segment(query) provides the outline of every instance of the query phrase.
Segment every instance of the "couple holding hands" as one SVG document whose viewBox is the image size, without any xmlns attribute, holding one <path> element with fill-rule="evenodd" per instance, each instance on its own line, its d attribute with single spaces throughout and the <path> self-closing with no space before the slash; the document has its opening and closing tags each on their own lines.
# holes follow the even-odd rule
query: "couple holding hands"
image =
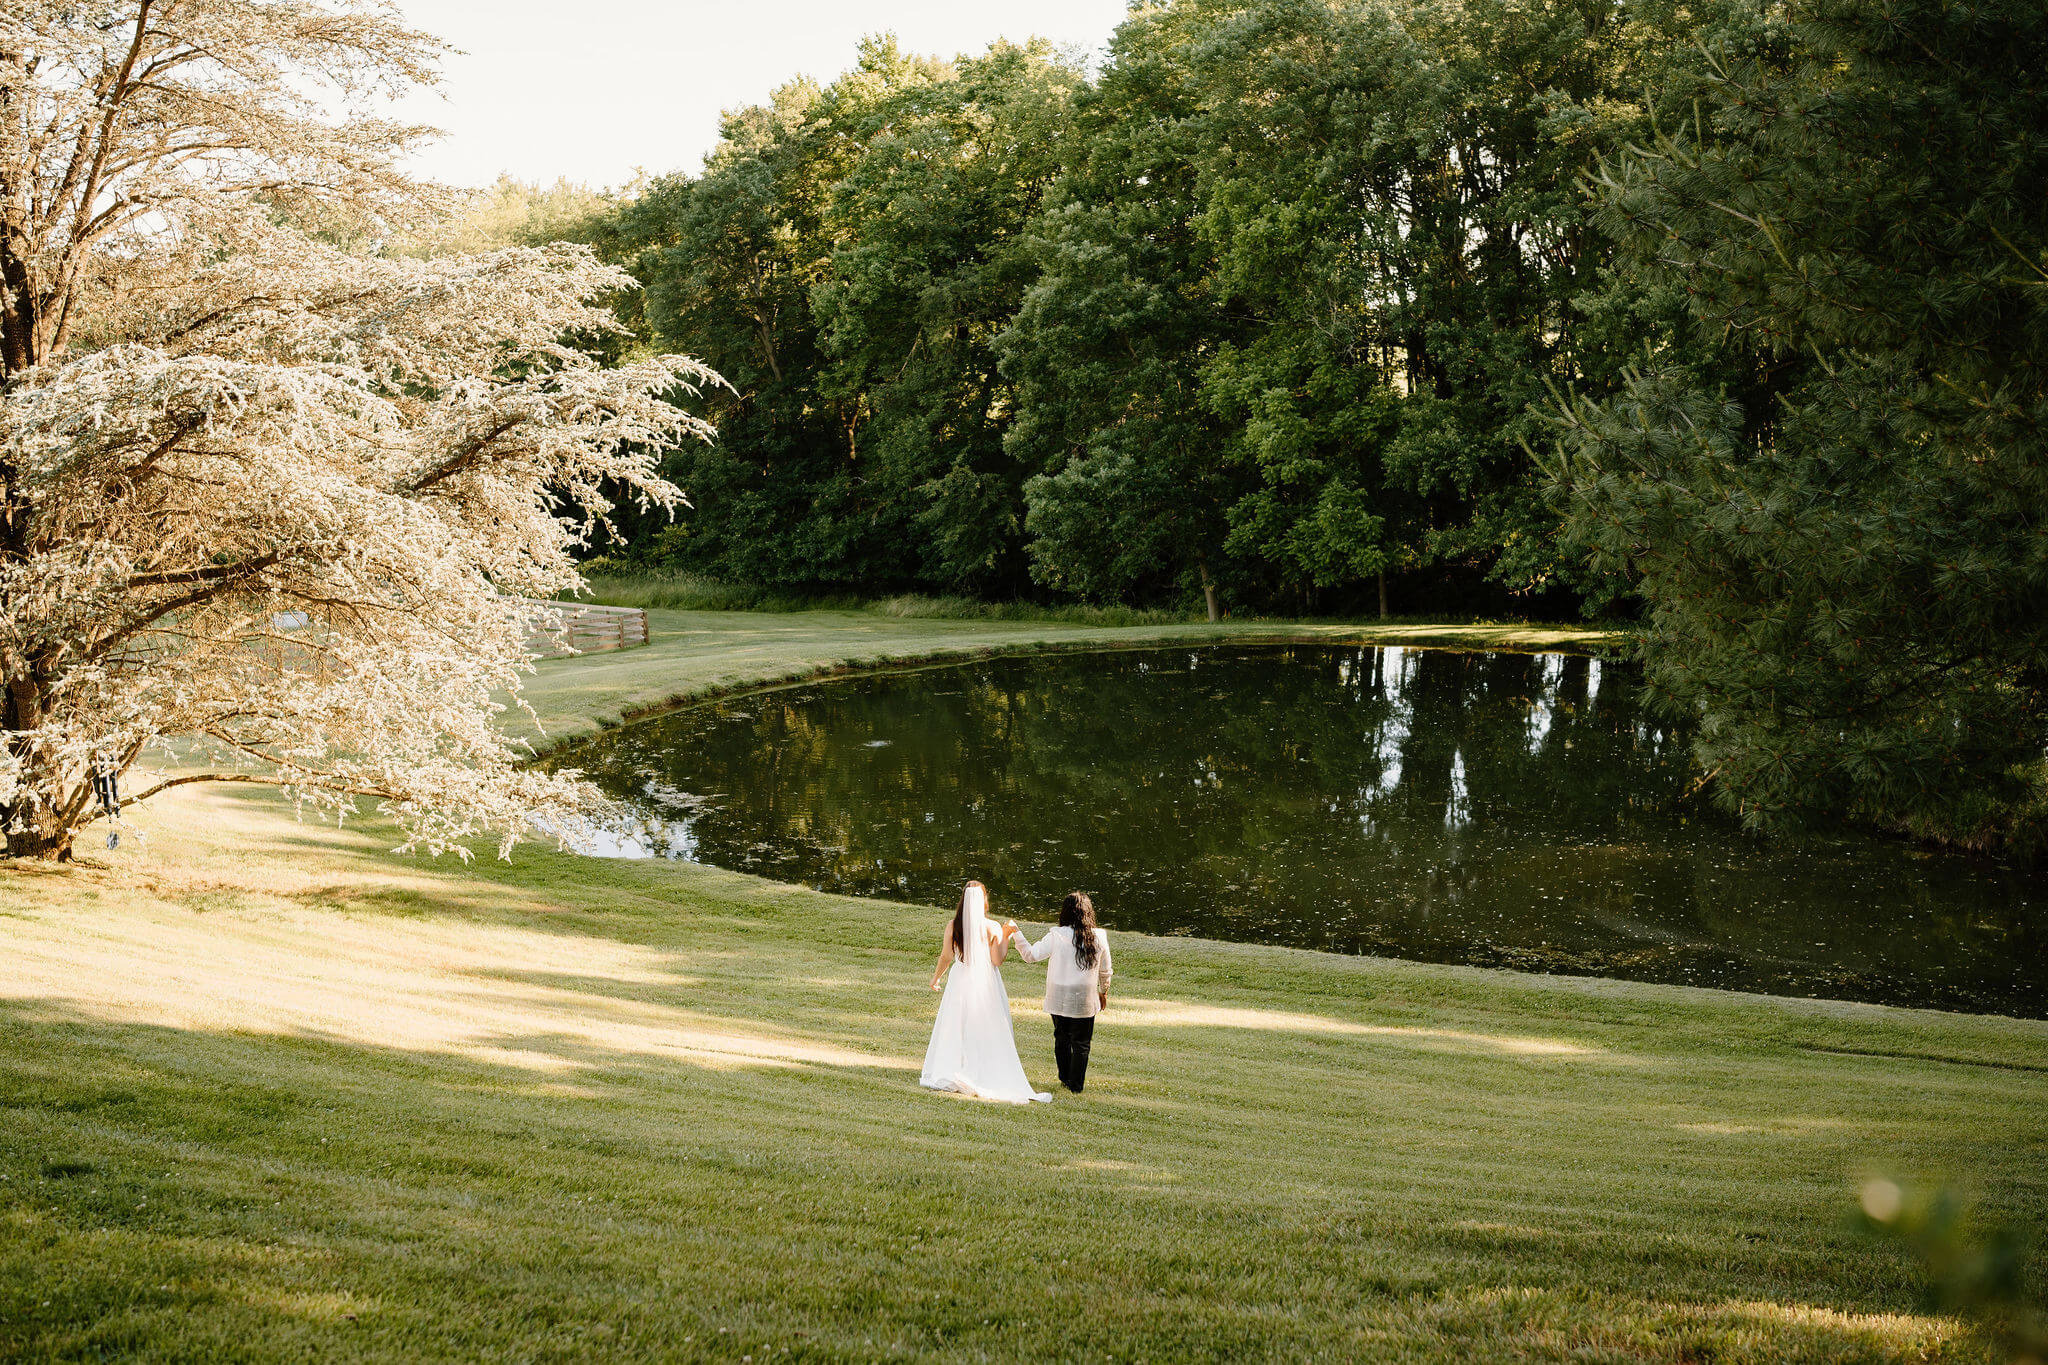
<svg viewBox="0 0 2048 1365">
<path fill-rule="evenodd" d="M 988 919 L 986 887 L 972 880 L 965 887 L 959 908 L 946 927 L 930 988 L 944 991 L 924 1062 L 921 1085 L 1009 1103 L 1050 1102 L 1050 1093 L 1033 1091 L 1018 1060 L 1007 992 L 999 969 L 1013 943 L 1025 961 L 1049 964 L 1044 1008 L 1053 1020 L 1056 1063 L 1061 1083 L 1077 1094 L 1083 1089 L 1096 1015 L 1107 1005 L 1112 966 L 1106 934 L 1095 925 L 1093 904 L 1084 892 L 1068 893 L 1062 904 L 1058 926 L 1033 946 L 1011 920 L 997 925 Z"/>
</svg>

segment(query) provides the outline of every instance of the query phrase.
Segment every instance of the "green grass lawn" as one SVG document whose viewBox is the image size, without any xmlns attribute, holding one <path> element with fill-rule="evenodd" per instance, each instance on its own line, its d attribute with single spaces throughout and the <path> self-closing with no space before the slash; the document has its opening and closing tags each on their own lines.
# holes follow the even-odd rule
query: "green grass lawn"
<svg viewBox="0 0 2048 1365">
<path fill-rule="evenodd" d="M 85 864 L 0 875 L 0 1359 L 873 1359 L 1279 1359 L 1705 1361 L 1992 1359 L 1959 1322 L 1924 1310 L 1916 1261 L 1847 1224 L 1859 1181 L 1873 1172 L 1945 1182 L 1976 1197 L 1986 1219 L 2039 1228 L 2048 1212 L 2048 1027 L 2037 1023 L 1340 957 L 1186 939 L 1118 936 L 1119 994 L 1099 1028 L 1089 1094 L 1023 1110 L 922 1093 L 915 1080 L 935 998 L 925 988 L 941 916 L 925 909 L 837 898 L 707 868 L 594 862 L 535 848 L 469 866 L 388 855 L 389 830 L 298 824 L 259 792 L 185 788 L 140 818 L 151 838 Z M 996 647 L 1120 642 L 1146 633 L 845 616 L 659 616 L 654 649 L 545 666 L 534 697 L 543 717 L 610 716 L 677 693 L 864 660 Z M 1032 1009 L 1035 968 L 1007 967 L 1028 1072 L 1050 1082 L 1050 1028 Z"/>
</svg>

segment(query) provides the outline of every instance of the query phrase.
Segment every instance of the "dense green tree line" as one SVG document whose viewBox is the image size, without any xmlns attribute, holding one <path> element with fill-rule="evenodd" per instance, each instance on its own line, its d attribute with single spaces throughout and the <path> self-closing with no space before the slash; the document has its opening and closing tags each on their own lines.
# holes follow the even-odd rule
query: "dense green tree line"
<svg viewBox="0 0 2048 1365">
<path fill-rule="evenodd" d="M 799 80 L 729 118 L 702 173 L 658 180 L 607 223 L 608 247 L 645 282 L 641 321 L 652 339 L 705 357 L 731 379 L 717 448 L 680 456 L 696 512 L 639 551 L 660 561 L 751 582 L 1153 602 L 1208 599 L 1215 608 L 1370 610 L 1388 597 L 1522 594 L 1591 586 L 1582 558 L 1564 551 L 1527 446 L 1549 385 L 1612 388 L 1635 337 L 1579 309 L 1612 253 L 1573 180 L 1652 128 L 1645 91 L 1676 99 L 1669 65 L 1698 15 L 1660 0 L 1353 4 L 1322 0 L 1196 1 L 1135 11 L 1093 80 L 1048 47 L 999 44 L 980 56 L 938 63 L 877 40 L 830 86 Z"/>
<path fill-rule="evenodd" d="M 1029 228 L 1061 166 L 1082 73 L 1044 47 L 999 45 L 981 57 L 949 63 L 908 55 L 886 40 L 864 44 L 857 67 L 827 87 L 800 80 L 774 92 L 769 104 L 732 113 L 702 176 L 661 179 L 619 213 L 607 243 L 644 281 L 643 324 L 654 339 L 679 338 L 718 367 L 733 386 L 716 415 L 722 438 L 714 449 L 680 455 L 696 511 L 674 529 L 641 542 L 662 560 L 749 582 L 807 586 L 918 586 L 1013 595 L 1027 586 L 1023 484 L 1032 472 L 1004 447 L 1017 396 L 997 349 L 1038 272 Z"/>
<path fill-rule="evenodd" d="M 673 526 L 636 528 L 631 556 L 745 582 L 1340 613 L 1413 610 L 1641 610 L 1653 690 L 1700 725 L 1699 760 L 1722 801 L 1764 829 L 1843 811 L 1944 838 L 2001 843 L 2039 827 L 2048 733 L 2048 473 L 2043 460 L 2048 350 L 2048 22 L 2037 0 L 1703 0 L 1180 0 L 1136 7 L 1093 74 L 1042 44 L 937 62 L 877 39 L 829 86 L 799 80 L 729 117 L 701 174 L 662 178 L 600 217 L 595 234 L 644 284 L 626 306 L 650 342 L 703 356 L 733 384 L 717 401 L 720 443 L 675 457 L 696 509 Z"/>
</svg>

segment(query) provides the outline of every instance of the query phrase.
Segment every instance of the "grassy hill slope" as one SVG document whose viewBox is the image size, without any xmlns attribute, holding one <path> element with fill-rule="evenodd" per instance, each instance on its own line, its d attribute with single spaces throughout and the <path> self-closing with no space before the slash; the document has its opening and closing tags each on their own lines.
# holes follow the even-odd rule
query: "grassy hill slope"
<svg viewBox="0 0 2048 1365">
<path fill-rule="evenodd" d="M 185 789 L 141 817 L 150 838 L 83 865 L 0 873 L 0 1359 L 199 1359 L 1272 1359 L 1708 1361 L 1989 1359 L 1958 1322 L 1923 1312 L 1914 1260 L 1847 1225 L 1858 1181 L 1875 1172 L 1952 1183 L 2006 1223 L 2048 1224 L 2048 1025 L 1120 934 L 1118 996 L 1100 1028 L 1088 1095 L 1019 1110 L 926 1093 L 915 1082 L 935 998 L 924 988 L 942 917 L 927 909 L 833 897 L 703 867 L 599 862 L 523 847 L 510 864 L 394 857 L 387 829 L 301 825 L 259 792 Z M 615 714 L 656 695 L 874 657 L 1017 642 L 984 626 L 934 637 L 925 621 L 859 630 L 812 616 L 666 619 L 655 650 L 548 666 L 537 694 L 544 716 Z M 1034 968 L 1007 967 L 1027 1071 L 1050 1083 L 1050 1030 L 1034 1007 Z"/>
</svg>

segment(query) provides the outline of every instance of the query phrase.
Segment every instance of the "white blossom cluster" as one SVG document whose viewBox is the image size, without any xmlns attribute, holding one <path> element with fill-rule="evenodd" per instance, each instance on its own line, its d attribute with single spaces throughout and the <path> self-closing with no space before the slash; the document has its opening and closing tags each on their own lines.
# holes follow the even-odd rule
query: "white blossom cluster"
<svg viewBox="0 0 2048 1365">
<path fill-rule="evenodd" d="M 683 497 L 657 470 L 665 448 L 713 433 L 676 402 L 718 378 L 688 357 L 656 356 L 605 366 L 571 343 L 618 332 L 603 299 L 630 281 L 582 247 L 563 244 L 425 261 L 382 254 L 377 243 L 446 202 L 394 169 L 419 132 L 365 113 L 375 97 L 430 78 L 436 44 L 366 5 L 228 0 L 7 0 L 0 31 L 0 701 L 0 814 L 12 854 L 60 855 L 94 811 L 94 771 L 120 770 L 133 800 L 186 780 L 265 781 L 338 816 L 368 797 L 401 819 L 411 845 L 439 852 L 488 831 L 504 850 L 535 827 L 574 832 L 591 799 L 575 775 L 534 772 L 500 726 L 530 662 L 528 598 L 580 587 L 574 555 L 621 498 L 673 510 Z M 181 738 L 233 763 L 130 774 Z"/>
</svg>

